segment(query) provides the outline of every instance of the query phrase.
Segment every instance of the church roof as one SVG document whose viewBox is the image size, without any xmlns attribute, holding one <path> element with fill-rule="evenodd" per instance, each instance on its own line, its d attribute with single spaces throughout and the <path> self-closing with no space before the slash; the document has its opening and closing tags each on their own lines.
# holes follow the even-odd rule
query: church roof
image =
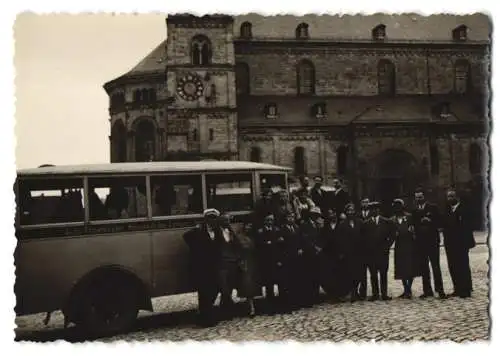
<svg viewBox="0 0 500 356">
<path fill-rule="evenodd" d="M 376 96 L 351 97 L 347 96 L 337 97 L 328 97 L 314 96 L 310 97 L 274 95 L 275 96 L 257 96 L 239 97 L 237 106 L 240 127 L 279 126 L 287 127 L 294 126 L 305 126 L 346 125 L 350 123 L 416 123 L 429 122 L 438 119 L 438 104 L 448 103 L 450 110 L 449 121 L 477 121 L 482 119 L 478 105 L 482 104 L 463 100 L 459 97 L 428 96 L 424 95 L 388 97 Z M 319 103 L 325 103 L 326 117 L 317 119 L 312 112 L 312 106 Z M 266 118 L 264 110 L 269 103 L 277 104 L 278 117 L 274 119 Z"/>
<path fill-rule="evenodd" d="M 302 23 L 308 24 L 308 31 L 311 39 L 354 40 L 372 40 L 372 29 L 380 25 L 385 25 L 387 40 L 398 40 L 438 41 L 452 42 L 452 31 L 460 25 L 464 25 L 468 28 L 467 39 L 473 41 L 489 41 L 492 30 L 492 22 L 487 15 L 478 13 L 469 15 L 460 15 L 444 14 L 425 16 L 414 14 L 389 14 L 381 13 L 370 15 L 320 15 L 310 14 L 303 16 L 282 15 L 266 16 L 253 13 L 235 17 L 234 26 L 235 37 L 239 37 L 241 24 L 249 21 L 252 25 L 252 37 L 258 39 L 287 38 L 294 39 L 297 26 Z"/>
<path fill-rule="evenodd" d="M 280 41 L 295 38 L 295 30 L 298 24 L 307 22 L 310 39 L 309 41 L 346 41 L 371 42 L 371 32 L 374 27 L 382 24 L 386 26 L 387 42 L 398 42 L 405 43 L 430 41 L 452 43 L 452 30 L 461 25 L 468 26 L 468 43 L 481 43 L 488 42 L 490 38 L 492 27 L 491 21 L 487 15 L 481 14 L 465 15 L 461 16 L 453 15 L 440 15 L 422 16 L 415 14 L 392 15 L 386 14 L 362 15 L 345 15 L 341 16 L 319 15 L 292 16 L 288 15 L 264 16 L 257 14 L 249 14 L 234 17 L 234 35 L 236 40 L 239 36 L 241 23 L 251 22 L 253 39 L 268 41 Z M 124 78 L 137 77 L 164 73 L 166 65 L 166 38 L 128 72 L 112 80 L 104 85 L 105 90 L 112 83 Z"/>
</svg>

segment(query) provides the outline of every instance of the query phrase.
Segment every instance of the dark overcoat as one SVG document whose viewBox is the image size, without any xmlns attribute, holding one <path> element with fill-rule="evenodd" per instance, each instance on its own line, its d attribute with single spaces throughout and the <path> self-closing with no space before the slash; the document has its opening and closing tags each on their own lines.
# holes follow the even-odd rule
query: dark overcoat
<svg viewBox="0 0 500 356">
<path fill-rule="evenodd" d="M 410 214 L 405 213 L 400 220 L 395 216 L 392 217 L 393 227 L 393 238 L 395 242 L 394 261 L 394 265 L 395 279 L 410 279 L 421 275 L 420 266 L 421 266 L 414 233 L 412 220 Z"/>
</svg>

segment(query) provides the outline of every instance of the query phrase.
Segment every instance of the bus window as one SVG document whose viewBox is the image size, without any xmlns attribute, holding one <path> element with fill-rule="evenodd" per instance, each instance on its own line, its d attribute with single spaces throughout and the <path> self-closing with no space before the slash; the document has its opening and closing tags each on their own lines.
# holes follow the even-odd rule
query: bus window
<svg viewBox="0 0 500 356">
<path fill-rule="evenodd" d="M 283 174 L 275 173 L 273 174 L 260 174 L 260 178 L 261 190 L 269 189 L 275 187 L 286 190 L 286 176 Z"/>
<path fill-rule="evenodd" d="M 239 211 L 248 211 L 253 209 L 253 197 L 252 176 L 249 172 L 248 174 L 207 174 L 206 177 L 207 204 L 209 208 L 216 208 L 222 212 Z"/>
<path fill-rule="evenodd" d="M 106 220 L 147 217 L 147 206 L 146 185 L 145 176 L 130 177 L 117 177 L 95 178 L 89 178 L 89 210 L 90 220 Z"/>
<path fill-rule="evenodd" d="M 83 189 L 83 179 L 79 178 L 59 179 L 44 179 L 33 179 L 19 180 L 18 191 L 18 198 L 20 213 L 20 225 L 32 225 L 56 223 L 77 222 L 84 222 Z"/>
<path fill-rule="evenodd" d="M 151 183 L 153 212 L 153 216 L 189 215 L 190 214 L 202 214 L 203 210 L 201 175 L 177 175 L 173 176 L 151 176 Z"/>
</svg>

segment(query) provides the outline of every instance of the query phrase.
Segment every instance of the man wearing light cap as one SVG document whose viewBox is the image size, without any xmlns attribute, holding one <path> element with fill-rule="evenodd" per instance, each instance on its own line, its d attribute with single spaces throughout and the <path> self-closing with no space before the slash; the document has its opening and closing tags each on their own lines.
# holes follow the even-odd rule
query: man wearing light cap
<svg viewBox="0 0 500 356">
<path fill-rule="evenodd" d="M 190 277 L 197 290 L 198 294 L 199 324 L 205 327 L 213 326 L 217 323 L 214 312 L 214 303 L 219 291 L 217 280 L 218 276 L 219 255 L 218 242 L 221 237 L 221 230 L 218 226 L 219 211 L 215 209 L 208 209 L 203 212 L 204 220 L 202 224 L 190 230 L 184 234 L 184 239 L 190 250 Z"/>
</svg>

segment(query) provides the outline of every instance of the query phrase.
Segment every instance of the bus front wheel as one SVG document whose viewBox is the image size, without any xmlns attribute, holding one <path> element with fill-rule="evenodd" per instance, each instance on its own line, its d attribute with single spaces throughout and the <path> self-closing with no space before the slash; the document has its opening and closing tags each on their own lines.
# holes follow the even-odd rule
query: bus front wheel
<svg viewBox="0 0 500 356">
<path fill-rule="evenodd" d="M 126 280 L 111 280 L 103 278 L 92 283 L 81 296 L 82 297 L 79 304 L 79 325 L 88 334 L 98 336 L 103 336 L 120 332 L 126 331 L 132 327 L 136 320 L 139 308 L 139 295 L 134 285 Z"/>
</svg>

